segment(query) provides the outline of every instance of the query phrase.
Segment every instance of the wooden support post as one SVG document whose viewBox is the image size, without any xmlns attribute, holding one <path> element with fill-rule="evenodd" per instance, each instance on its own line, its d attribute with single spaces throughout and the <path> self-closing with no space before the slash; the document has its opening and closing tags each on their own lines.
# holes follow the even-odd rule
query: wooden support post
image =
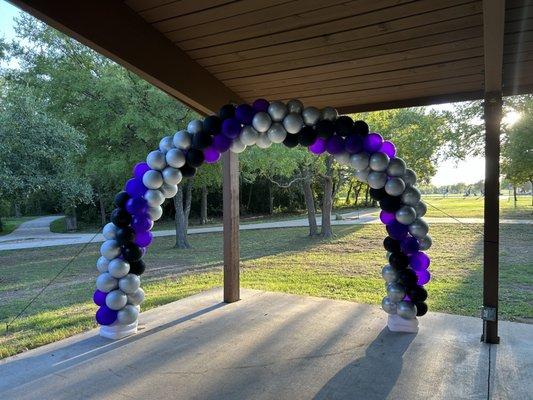
<svg viewBox="0 0 533 400">
<path fill-rule="evenodd" d="M 239 168 L 238 155 L 228 150 L 223 156 L 223 234 L 224 256 L 224 302 L 228 303 L 237 302 L 240 298 L 240 290 L 239 267 L 240 256 L 239 243 Z"/>
</svg>

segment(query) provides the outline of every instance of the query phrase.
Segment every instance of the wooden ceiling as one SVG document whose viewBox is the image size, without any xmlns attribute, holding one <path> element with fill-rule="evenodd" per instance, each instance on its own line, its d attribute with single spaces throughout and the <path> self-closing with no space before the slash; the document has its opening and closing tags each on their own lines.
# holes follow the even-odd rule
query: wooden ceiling
<svg viewBox="0 0 533 400">
<path fill-rule="evenodd" d="M 297 97 L 307 104 L 319 107 L 330 105 L 347 112 L 482 98 L 485 90 L 485 54 L 483 0 L 477 0 L 228 0 L 115 0 L 83 2 L 48 2 L 44 0 L 12 0 L 19 6 L 143 75 L 148 69 L 158 70 L 154 60 L 169 67 L 163 72 L 180 76 L 161 78 L 151 70 L 144 77 L 199 111 L 213 110 L 220 101 L 250 101 L 258 97 L 286 100 Z M 505 31 L 503 53 L 502 89 L 505 95 L 530 92 L 533 84 L 533 0 L 506 0 L 505 5 Z M 164 52 L 153 52 L 156 34 L 167 43 Z M 139 43 L 138 54 L 132 49 L 120 50 L 120 40 L 125 48 Z M 177 81 L 187 89 L 172 91 Z M 173 44 L 176 56 L 172 55 L 168 44 Z"/>
</svg>

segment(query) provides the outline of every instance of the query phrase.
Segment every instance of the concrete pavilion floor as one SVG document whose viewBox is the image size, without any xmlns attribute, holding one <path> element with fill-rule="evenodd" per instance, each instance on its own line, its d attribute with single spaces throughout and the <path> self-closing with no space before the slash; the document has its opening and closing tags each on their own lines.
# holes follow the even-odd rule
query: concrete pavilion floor
<svg viewBox="0 0 533 400">
<path fill-rule="evenodd" d="M 221 290 L 217 288 L 141 314 L 141 330 L 137 335 L 114 342 L 100 337 L 95 330 L 0 361 L 0 399 L 232 399 L 365 399 L 531 399 L 533 391 L 533 325 L 501 322 L 501 344 L 488 346 L 479 342 L 481 321 L 477 318 L 431 313 L 420 320 L 420 331 L 417 335 L 392 333 L 385 328 L 386 317 L 378 307 L 325 299 L 243 289 L 242 301 L 228 305 L 221 303 Z"/>
</svg>

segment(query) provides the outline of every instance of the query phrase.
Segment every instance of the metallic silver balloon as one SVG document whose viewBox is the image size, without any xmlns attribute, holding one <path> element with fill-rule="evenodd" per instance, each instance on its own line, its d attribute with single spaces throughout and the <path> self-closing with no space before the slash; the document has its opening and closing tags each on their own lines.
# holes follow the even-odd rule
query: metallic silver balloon
<svg viewBox="0 0 533 400">
<path fill-rule="evenodd" d="M 287 106 L 282 102 L 280 101 L 273 101 L 275 102 L 271 102 L 268 108 L 268 113 L 273 121 L 276 122 L 281 122 L 287 114 L 288 112 Z"/>
<path fill-rule="evenodd" d="M 159 207 L 149 207 L 147 212 L 149 216 L 152 221 L 156 221 L 160 219 L 163 213 L 161 206 L 157 206 Z"/>
<path fill-rule="evenodd" d="M 369 155 L 365 152 L 359 152 L 361 153 L 352 154 L 350 157 L 350 163 L 352 167 L 356 169 L 356 171 L 361 171 L 366 169 L 369 165 Z"/>
<path fill-rule="evenodd" d="M 376 152 L 370 156 L 369 163 L 369 167 L 374 171 L 382 172 L 386 170 L 390 160 L 388 155 L 382 152 Z"/>
<path fill-rule="evenodd" d="M 321 110 L 321 119 L 326 120 L 335 121 L 338 117 L 338 113 L 336 109 L 332 107 L 326 107 Z"/>
<path fill-rule="evenodd" d="M 288 133 L 290 134 L 294 134 L 299 133 L 303 125 L 303 120 L 300 114 L 294 113 L 289 113 L 283 120 L 283 126 Z"/>
<path fill-rule="evenodd" d="M 165 197 L 161 190 L 155 190 L 149 189 L 145 194 L 143 197 L 147 202 L 149 206 L 154 207 L 159 206 L 163 204 L 165 200 Z"/>
<path fill-rule="evenodd" d="M 400 158 L 394 158 L 390 159 L 389 164 L 386 171 L 389 176 L 394 177 L 402 177 L 405 173 L 406 169 L 406 165 L 404 161 Z"/>
<path fill-rule="evenodd" d="M 406 205 L 412 206 L 413 207 L 417 205 L 421 198 L 421 194 L 419 190 L 414 187 L 410 186 L 405 189 L 406 190 L 402 193 L 401 198 L 402 202 Z"/>
<path fill-rule="evenodd" d="M 300 100 L 296 99 L 292 99 L 287 102 L 288 113 L 296 113 L 301 114 L 304 108 L 303 104 Z"/>
<path fill-rule="evenodd" d="M 287 135 L 287 132 L 284 127 L 280 122 L 274 122 L 271 126 L 267 132 L 268 137 L 272 143 L 282 143 L 285 139 Z"/>
<path fill-rule="evenodd" d="M 105 302 L 107 307 L 113 310 L 119 310 L 123 308 L 127 303 L 127 297 L 126 295 L 123 291 L 119 290 L 113 290 L 106 295 Z"/>
<path fill-rule="evenodd" d="M 182 179 L 182 174 L 180 170 L 176 168 L 171 167 L 167 167 L 163 170 L 162 175 L 164 183 L 171 185 L 176 185 L 180 183 Z M 159 187 L 162 187 L 162 182 L 161 184 Z M 143 183 L 144 181 L 144 175 L 143 177 Z"/>
<path fill-rule="evenodd" d="M 140 285 L 140 277 L 134 274 L 127 274 L 127 275 L 121 278 L 118 283 L 120 290 L 128 294 L 131 294 L 135 292 L 139 289 Z"/>
<path fill-rule="evenodd" d="M 385 189 L 386 193 L 392 196 L 400 196 L 403 192 L 404 191 L 406 186 L 404 182 L 401 178 L 395 177 L 393 177 L 388 179 L 387 183 L 385 185 Z"/>
<path fill-rule="evenodd" d="M 423 238 L 428 234 L 429 228 L 428 224 L 422 219 L 421 218 L 417 218 L 414 222 L 409 225 L 408 229 L 410 234 L 416 238 L 418 239 Z"/>
<path fill-rule="evenodd" d="M 230 147 L 230 151 L 237 154 L 241 153 L 245 150 L 247 146 L 244 144 L 242 142 L 239 138 L 235 138 Z"/>
<path fill-rule="evenodd" d="M 173 141 L 173 137 L 171 136 L 167 136 L 162 138 L 159 144 L 159 150 L 164 153 L 166 154 L 170 149 L 174 148 Z"/>
<path fill-rule="evenodd" d="M 254 129 L 253 126 L 249 126 L 247 125 L 242 128 L 240 136 L 240 140 L 244 145 L 249 146 L 255 145 L 259 136 L 259 132 Z"/>
<path fill-rule="evenodd" d="M 368 168 L 358 171 L 355 172 L 355 177 L 360 181 L 366 183 L 368 182 L 368 176 L 370 172 L 370 170 L 371 169 Z"/>
<path fill-rule="evenodd" d="M 96 288 L 101 291 L 107 293 L 117 288 L 118 286 L 118 280 L 111 275 L 110 273 L 106 272 L 104 272 L 97 277 L 96 282 Z"/>
<path fill-rule="evenodd" d="M 397 306 L 397 314 L 401 317 L 405 319 L 413 319 L 416 317 L 417 311 L 416 305 L 414 303 L 407 301 L 400 301 Z"/>
<path fill-rule="evenodd" d="M 372 171 L 368 174 L 367 182 L 370 187 L 374 189 L 380 189 L 384 187 L 387 181 L 387 177 L 386 173 L 382 172 Z"/>
<path fill-rule="evenodd" d="M 108 268 L 109 272 L 113 277 L 117 278 L 121 278 L 125 276 L 129 273 L 130 267 L 129 263 L 126 261 L 120 258 L 115 258 L 109 262 L 109 266 Z"/>
<path fill-rule="evenodd" d="M 134 292 L 130 294 L 127 294 L 128 304 L 134 305 L 135 306 L 140 304 L 144 301 L 145 295 L 145 294 L 142 288 L 139 288 Z"/>
<path fill-rule="evenodd" d="M 425 203 L 421 201 L 414 206 L 414 207 L 417 217 L 419 218 L 423 217 L 426 213 L 427 211 L 427 207 Z"/>
<path fill-rule="evenodd" d="M 260 135 L 256 143 L 257 146 L 263 149 L 265 149 L 271 146 L 272 144 L 267 134 L 265 133 L 264 133 Z"/>
<path fill-rule="evenodd" d="M 202 132 L 203 128 L 203 124 L 202 121 L 198 120 L 193 120 L 188 123 L 187 130 L 190 134 L 194 135 L 194 134 Z"/>
<path fill-rule="evenodd" d="M 186 159 L 185 160 L 185 155 L 182 150 L 174 148 L 172 148 L 165 154 L 167 164 L 170 166 L 175 168 L 179 168 L 185 165 Z"/>
<path fill-rule="evenodd" d="M 388 251 L 386 251 L 385 255 L 385 259 L 388 260 L 389 260 L 390 256 L 392 253 Z"/>
<path fill-rule="evenodd" d="M 154 150 L 147 155 L 146 161 L 149 167 L 153 170 L 161 170 L 165 168 L 166 166 L 166 158 L 164 153 L 158 150 Z"/>
<path fill-rule="evenodd" d="M 96 265 L 99 272 L 103 273 L 104 272 L 108 272 L 108 270 L 109 260 L 103 256 L 100 256 L 97 261 Z"/>
<path fill-rule="evenodd" d="M 405 289 L 403 286 L 398 283 L 392 282 L 387 285 L 387 289 L 388 297 L 389 297 L 391 301 L 396 303 L 400 301 L 404 298 L 406 294 Z"/>
<path fill-rule="evenodd" d="M 407 225 L 409 225 L 415 221 L 416 217 L 416 213 L 413 207 L 403 205 L 400 209 L 396 211 L 395 216 L 396 220 L 402 224 Z"/>
<path fill-rule="evenodd" d="M 142 180 L 144 185 L 145 186 L 149 189 L 159 189 L 162 185 L 164 181 L 161 172 L 154 170 L 150 170 L 144 173 Z M 167 168 L 171 168 L 173 167 L 169 167 Z"/>
<path fill-rule="evenodd" d="M 185 150 L 190 148 L 192 143 L 192 138 L 190 134 L 185 130 L 181 130 L 176 133 L 173 138 L 173 145 L 179 149 Z"/>
<path fill-rule="evenodd" d="M 135 322 L 138 318 L 139 312 L 136 306 L 130 305 L 126 305 L 126 306 L 117 312 L 117 322 L 122 325 L 129 325 Z"/>
<path fill-rule="evenodd" d="M 337 162 L 342 165 L 350 165 L 350 155 L 348 152 L 344 151 L 344 152 L 337 154 L 334 157 Z"/>
<path fill-rule="evenodd" d="M 384 280 L 388 283 L 390 283 L 396 281 L 398 277 L 398 274 L 396 270 L 391 266 L 387 264 L 382 269 L 382 276 Z"/>
<path fill-rule="evenodd" d="M 313 126 L 317 123 L 320 118 L 321 114 L 319 110 L 315 107 L 307 107 L 303 110 L 302 115 L 304 123 L 308 126 Z"/>
<path fill-rule="evenodd" d="M 116 239 L 116 236 L 117 226 L 110 222 L 105 225 L 103 229 L 103 235 L 106 239 L 111 240 Z"/>
<path fill-rule="evenodd" d="M 173 198 L 177 193 L 178 189 L 177 185 L 170 185 L 166 183 L 164 183 L 160 189 L 161 192 L 166 199 L 171 198 Z"/>
<path fill-rule="evenodd" d="M 416 173 L 412 170 L 407 168 L 403 178 L 406 184 L 411 186 L 415 185 L 417 178 Z"/>
<path fill-rule="evenodd" d="M 120 247 L 119 243 L 115 240 L 107 240 L 101 244 L 100 251 L 101 255 L 108 259 L 108 260 L 112 260 L 120 255 Z"/>
<path fill-rule="evenodd" d="M 272 121 L 271 117 L 268 113 L 264 112 L 259 112 L 254 115 L 252 122 L 252 125 L 254 129 L 258 132 L 263 133 L 267 132 L 270 127 L 272 123 Z"/>
<path fill-rule="evenodd" d="M 429 234 L 421 238 L 418 238 L 419 245 L 419 249 L 422 250 L 428 250 L 432 245 L 432 240 Z"/>
<path fill-rule="evenodd" d="M 382 301 L 382 309 L 387 313 L 392 315 L 396 314 L 397 310 L 397 303 L 392 302 L 389 297 L 384 297 Z"/>
</svg>

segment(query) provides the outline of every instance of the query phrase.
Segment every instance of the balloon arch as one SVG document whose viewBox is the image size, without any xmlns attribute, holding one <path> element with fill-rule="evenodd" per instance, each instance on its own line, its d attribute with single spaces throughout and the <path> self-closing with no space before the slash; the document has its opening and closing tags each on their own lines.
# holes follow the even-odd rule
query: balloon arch
<svg viewBox="0 0 533 400">
<path fill-rule="evenodd" d="M 274 143 L 283 143 L 286 147 L 306 146 L 315 156 L 327 152 L 335 156 L 337 162 L 354 167 L 356 178 L 370 185 L 370 194 L 381 206 L 380 220 L 385 224 L 388 235 L 384 241 L 389 263 L 381 269 L 387 294 L 383 299 L 382 307 L 389 315 L 388 325 L 391 330 L 416 332 L 418 328 L 417 316 L 422 316 L 427 312 L 425 284 L 430 280 L 429 268 L 430 258 L 422 251 L 430 248 L 431 242 L 427 225 L 422 218 L 427 210 L 420 193 L 415 187 L 416 176 L 396 154 L 395 146 L 389 141 L 384 141 L 380 134 L 372 132 L 364 121 L 353 121 L 349 116 L 340 116 L 332 106 L 320 110 L 314 107 L 306 107 L 298 100 L 284 102 L 258 99 L 251 105 L 243 104 L 236 107 L 229 104 L 222 107 L 218 115 L 191 121 L 187 128 L 161 140 L 158 149 L 149 153 L 145 161 L 135 165 L 132 177 L 115 199 L 116 208 L 111 215 L 111 221 L 102 229 L 105 240 L 100 249 L 101 256 L 97 262 L 98 276 L 93 300 L 99 307 L 96 316 L 102 336 L 117 339 L 136 332 L 138 316 L 145 294 L 140 285 L 140 276 L 146 268 L 142 258 L 152 241 L 151 230 L 155 221 L 162 216 L 162 205 L 165 199 L 175 197 L 180 180 L 192 177 L 203 163 L 216 163 L 225 151 L 240 153 L 248 146 L 256 145 L 266 149 Z"/>
</svg>

